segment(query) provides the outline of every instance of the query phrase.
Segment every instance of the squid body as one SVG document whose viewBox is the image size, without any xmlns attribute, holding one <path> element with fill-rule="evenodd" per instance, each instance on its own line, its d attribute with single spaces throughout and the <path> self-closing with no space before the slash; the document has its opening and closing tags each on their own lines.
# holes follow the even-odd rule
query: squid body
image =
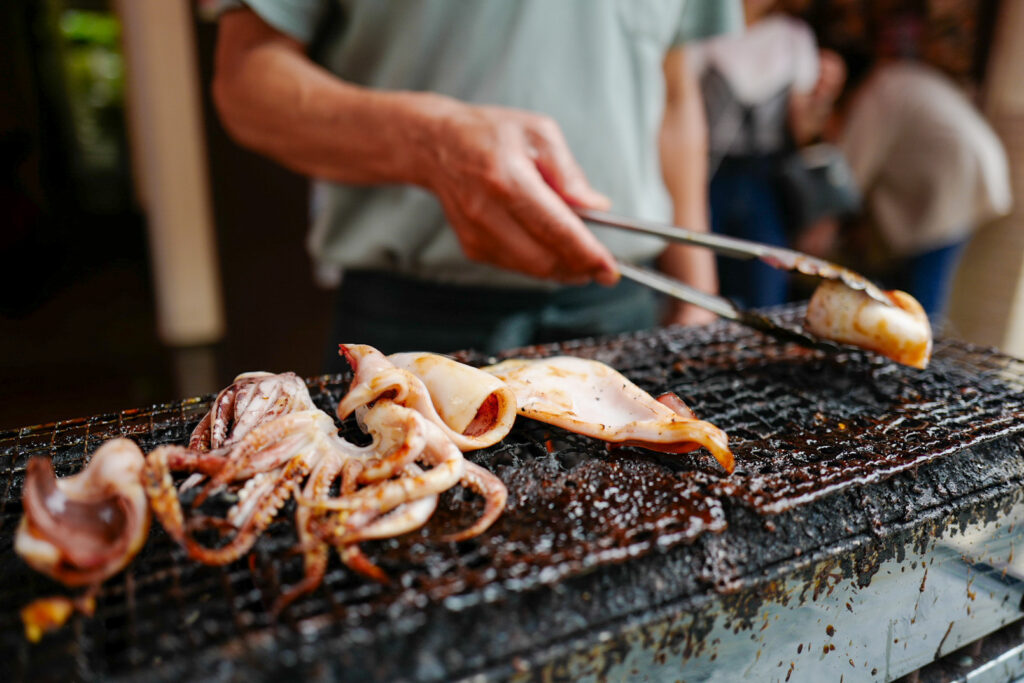
<svg viewBox="0 0 1024 683">
<path fill-rule="evenodd" d="M 705 446 L 728 473 L 734 469 L 734 459 L 724 432 L 710 423 L 697 419 L 674 393 L 655 399 L 608 365 L 596 361 L 573 357 L 562 356 L 542 359 L 511 359 L 483 369 L 505 382 L 515 395 L 521 415 L 608 442 L 636 446 L 667 453 L 685 453 Z"/>
<path fill-rule="evenodd" d="M 822 337 L 874 351 L 902 364 L 921 369 L 926 367 L 930 359 L 932 348 L 932 332 L 927 315 L 918 301 L 905 292 L 895 290 L 886 292 L 893 305 L 889 306 L 875 300 L 863 292 L 851 289 L 839 282 L 825 281 L 817 288 L 808 305 L 805 322 L 808 330 Z"/>
</svg>

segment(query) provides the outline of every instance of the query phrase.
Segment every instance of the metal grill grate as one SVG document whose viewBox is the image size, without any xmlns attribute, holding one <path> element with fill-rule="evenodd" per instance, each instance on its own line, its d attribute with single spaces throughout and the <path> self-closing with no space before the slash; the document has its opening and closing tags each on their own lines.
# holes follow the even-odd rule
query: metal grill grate
<svg viewBox="0 0 1024 683">
<path fill-rule="evenodd" d="M 492 599 L 495 590 L 519 592 L 669 548 L 726 527 L 727 507 L 736 505 L 767 513 L 778 512 L 858 484 L 874 481 L 976 444 L 1024 431 L 1024 364 L 991 351 L 952 341 L 938 342 L 932 366 L 923 372 L 897 366 L 865 352 L 828 356 L 769 340 L 724 322 L 704 329 L 672 329 L 602 340 L 588 340 L 521 350 L 506 355 L 574 354 L 607 361 L 650 392 L 676 391 L 698 414 L 728 431 L 737 460 L 737 473 L 725 479 L 708 455 L 662 457 L 631 449 L 609 451 L 592 440 L 522 419 L 505 442 L 470 457 L 500 476 L 511 490 L 507 510 L 491 530 L 475 540 L 446 545 L 429 540 L 474 518 L 480 503 L 458 489 L 448 493 L 427 528 L 401 539 L 365 544 L 364 549 L 394 580 L 386 587 L 356 577 L 334 560 L 321 588 L 294 604 L 275 625 L 267 612 L 280 591 L 301 577 L 301 559 L 289 552 L 295 541 L 289 514 L 270 528 L 249 557 L 222 569 L 193 564 L 156 525 L 146 546 L 127 571 L 103 585 L 94 619 L 74 619 L 68 627 L 33 646 L 23 640 L 17 610 L 31 599 L 60 589 L 28 568 L 12 553 L 13 534 L 21 514 L 20 495 L 26 460 L 36 454 L 52 456 L 58 476 L 76 472 L 103 440 L 120 435 L 135 439 L 145 451 L 165 442 L 183 443 L 208 406 L 208 398 L 0 433 L 0 565 L 5 580 L 0 587 L 0 655 L 19 677 L 37 680 L 140 675 L 160 664 L 191 657 L 195 652 L 219 647 L 225 657 L 239 656 L 283 628 L 310 640 L 326 630 L 347 630 L 373 641 L 375 624 L 405 620 L 414 628 L 425 605 L 443 602 L 453 613 Z M 331 413 L 346 385 L 343 376 L 311 380 L 311 392 L 320 406 Z M 465 353 L 463 359 L 480 364 L 484 357 Z"/>
</svg>

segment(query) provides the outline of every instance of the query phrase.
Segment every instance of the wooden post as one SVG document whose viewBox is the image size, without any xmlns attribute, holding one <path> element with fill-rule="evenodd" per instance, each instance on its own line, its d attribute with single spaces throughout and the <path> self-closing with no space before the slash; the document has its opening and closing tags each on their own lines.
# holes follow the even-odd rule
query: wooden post
<svg viewBox="0 0 1024 683">
<path fill-rule="evenodd" d="M 117 9 L 122 22 L 127 78 L 126 96 L 137 192 L 146 214 L 155 284 L 158 333 L 166 345 L 187 346 L 213 343 L 224 335 L 224 317 L 212 216 L 200 101 L 193 20 L 188 0 L 117 0 Z"/>
</svg>

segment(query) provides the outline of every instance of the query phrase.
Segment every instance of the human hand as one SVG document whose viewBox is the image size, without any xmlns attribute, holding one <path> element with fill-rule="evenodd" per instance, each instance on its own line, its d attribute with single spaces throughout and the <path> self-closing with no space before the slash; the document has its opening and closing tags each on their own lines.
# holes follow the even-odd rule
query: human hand
<svg viewBox="0 0 1024 683">
<path fill-rule="evenodd" d="M 614 258 L 569 206 L 606 209 L 611 201 L 591 188 L 573 157 L 557 124 L 550 118 L 524 111 L 500 107 L 468 105 L 448 100 L 439 110 L 429 131 L 426 171 L 421 182 L 438 197 L 466 255 L 471 259 L 538 277 L 579 285 L 593 279 L 604 285 L 614 284 L 619 278 Z"/>
<path fill-rule="evenodd" d="M 826 101 L 830 104 L 838 97 L 842 90 L 846 80 L 847 72 L 845 62 L 839 54 L 831 50 L 821 49 L 819 53 L 819 76 L 813 92 L 816 98 Z"/>
<path fill-rule="evenodd" d="M 679 244 L 669 244 L 658 258 L 658 268 L 665 274 L 701 291 L 715 294 L 718 289 L 717 273 L 713 254 L 710 250 Z M 718 317 L 709 311 L 694 305 L 670 298 L 668 310 L 662 320 L 662 325 L 700 325 L 712 322 Z"/>
</svg>

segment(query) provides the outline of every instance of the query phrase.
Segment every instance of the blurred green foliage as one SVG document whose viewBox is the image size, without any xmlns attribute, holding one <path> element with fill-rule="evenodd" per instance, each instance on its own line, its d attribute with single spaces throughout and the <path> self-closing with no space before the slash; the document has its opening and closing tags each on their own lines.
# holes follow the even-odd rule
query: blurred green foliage
<svg viewBox="0 0 1024 683">
<path fill-rule="evenodd" d="M 117 19 L 110 13 L 69 9 L 62 12 L 60 19 L 60 31 L 63 38 L 68 41 L 94 45 L 101 45 L 117 50 L 120 33 L 120 25 Z"/>
<path fill-rule="evenodd" d="M 82 187 L 87 189 L 86 203 L 117 203 L 115 196 L 119 194 L 114 178 L 123 175 L 127 167 L 124 104 L 125 72 L 120 40 L 121 24 L 112 12 L 68 8 L 58 0 L 54 7 L 64 85 L 76 147 L 72 162 Z"/>
</svg>

